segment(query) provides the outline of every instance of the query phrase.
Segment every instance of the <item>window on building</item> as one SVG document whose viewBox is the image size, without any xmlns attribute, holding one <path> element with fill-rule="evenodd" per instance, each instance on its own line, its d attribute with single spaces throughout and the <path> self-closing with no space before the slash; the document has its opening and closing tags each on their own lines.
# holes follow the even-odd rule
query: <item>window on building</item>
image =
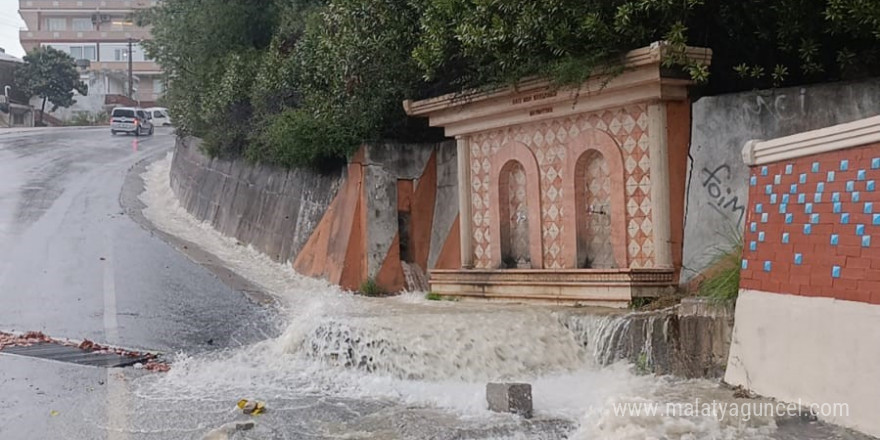
<svg viewBox="0 0 880 440">
<path fill-rule="evenodd" d="M 47 18 L 47 29 L 50 31 L 62 31 L 66 30 L 66 18 Z"/>
<path fill-rule="evenodd" d="M 70 46 L 70 54 L 73 58 L 77 60 L 82 59 L 86 59 L 92 61 L 97 61 L 96 52 L 96 46 Z"/>
<path fill-rule="evenodd" d="M 153 86 L 154 94 L 159 95 L 163 94 L 164 92 L 164 83 L 162 79 L 154 79 L 153 82 Z"/>
<path fill-rule="evenodd" d="M 90 18 L 72 18 L 72 26 L 73 30 L 78 31 L 89 31 L 93 30 L 93 24 Z"/>
</svg>

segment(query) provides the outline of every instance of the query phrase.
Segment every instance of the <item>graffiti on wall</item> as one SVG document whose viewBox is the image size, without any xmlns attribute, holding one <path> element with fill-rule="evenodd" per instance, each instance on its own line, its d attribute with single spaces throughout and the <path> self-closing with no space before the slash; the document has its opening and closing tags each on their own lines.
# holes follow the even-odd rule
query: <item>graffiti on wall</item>
<svg viewBox="0 0 880 440">
<path fill-rule="evenodd" d="M 806 89 L 802 88 L 797 96 L 791 96 L 787 94 L 778 94 L 770 96 L 766 96 L 756 93 L 754 101 L 749 100 L 745 100 L 742 105 L 746 116 L 761 116 L 766 114 L 779 121 L 789 120 L 806 114 Z"/>
<path fill-rule="evenodd" d="M 722 164 L 712 169 L 705 167 L 701 170 L 701 181 L 702 187 L 711 200 L 709 204 L 713 209 L 726 218 L 736 221 L 736 225 L 742 225 L 745 213 L 745 207 L 740 201 L 738 196 L 734 193 L 734 189 L 737 182 L 732 182 L 732 175 L 730 166 L 726 164 Z"/>
</svg>

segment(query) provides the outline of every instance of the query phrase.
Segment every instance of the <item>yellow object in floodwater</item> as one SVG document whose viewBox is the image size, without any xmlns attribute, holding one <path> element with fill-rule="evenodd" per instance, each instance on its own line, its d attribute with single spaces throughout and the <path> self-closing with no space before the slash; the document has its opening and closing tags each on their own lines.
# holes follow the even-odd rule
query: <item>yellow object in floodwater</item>
<svg viewBox="0 0 880 440">
<path fill-rule="evenodd" d="M 238 408 L 242 410 L 245 414 L 258 415 L 264 412 L 265 408 L 265 403 L 254 400 L 255 401 L 250 401 L 246 399 L 241 399 L 237 404 Z"/>
</svg>

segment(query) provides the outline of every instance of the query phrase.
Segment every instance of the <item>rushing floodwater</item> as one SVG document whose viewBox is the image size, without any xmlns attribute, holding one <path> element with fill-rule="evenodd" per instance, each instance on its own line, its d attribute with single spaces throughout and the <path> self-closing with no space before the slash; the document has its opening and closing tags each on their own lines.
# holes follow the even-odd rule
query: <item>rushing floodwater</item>
<svg viewBox="0 0 880 440">
<path fill-rule="evenodd" d="M 571 309 L 426 301 L 416 293 L 389 299 L 372 299 L 352 295 L 326 283 L 297 275 L 288 265 L 277 264 L 264 255 L 219 234 L 181 209 L 168 184 L 170 157 L 150 165 L 145 175 L 145 216 L 161 230 L 195 243 L 224 261 L 232 270 L 281 298 L 281 336 L 252 345 L 211 354 L 178 355 L 170 374 L 139 377 L 131 386 L 140 408 L 127 431 L 160 438 L 174 431 L 177 438 L 198 438 L 207 430 L 240 417 L 232 407 L 239 398 L 250 397 L 267 401 L 270 411 L 256 420 L 256 428 L 231 438 L 529 438 L 637 439 L 648 438 L 714 439 L 815 438 L 799 427 L 796 436 L 786 436 L 771 417 L 666 416 L 642 416 L 615 414 L 615 402 L 655 402 L 734 401 L 730 392 L 710 381 L 663 378 L 635 374 L 630 366 L 618 364 L 603 367 L 603 335 L 622 318 L 606 311 L 578 312 L 576 331 L 560 322 L 572 313 Z M 487 412 L 484 393 L 486 381 L 525 381 L 533 385 L 535 417 L 532 421 Z"/>
</svg>

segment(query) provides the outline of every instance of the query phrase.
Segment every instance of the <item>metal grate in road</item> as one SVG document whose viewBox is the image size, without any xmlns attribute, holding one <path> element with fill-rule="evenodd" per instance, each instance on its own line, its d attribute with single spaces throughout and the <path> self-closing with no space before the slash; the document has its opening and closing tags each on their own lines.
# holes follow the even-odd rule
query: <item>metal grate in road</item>
<svg viewBox="0 0 880 440">
<path fill-rule="evenodd" d="M 149 357 L 145 355 L 135 357 L 94 351 L 84 350 L 77 347 L 51 343 L 40 343 L 28 346 L 8 346 L 0 350 L 0 355 L 5 354 L 17 355 L 90 366 L 110 368 L 131 366 L 137 363 L 146 363 Z"/>
</svg>

